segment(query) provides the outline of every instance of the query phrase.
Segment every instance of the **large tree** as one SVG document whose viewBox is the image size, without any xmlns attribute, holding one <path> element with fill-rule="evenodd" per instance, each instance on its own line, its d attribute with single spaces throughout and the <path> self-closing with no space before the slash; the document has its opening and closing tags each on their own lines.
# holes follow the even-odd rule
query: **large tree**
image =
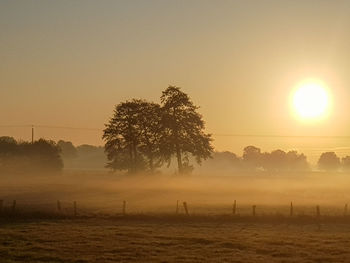
<svg viewBox="0 0 350 263">
<path fill-rule="evenodd" d="M 164 159 L 161 153 L 161 144 L 164 133 L 161 116 L 161 109 L 160 105 L 155 103 L 139 100 L 138 103 L 140 113 L 137 120 L 139 132 L 139 149 L 142 154 L 147 158 L 149 170 L 153 173 L 157 167 L 160 167 Z"/>
<path fill-rule="evenodd" d="M 114 113 L 108 124 L 105 125 L 106 127 L 102 138 L 106 141 L 105 146 L 105 152 L 107 153 L 107 157 L 110 162 L 107 165 L 108 168 L 112 168 L 114 170 L 128 170 L 129 173 L 134 173 L 143 168 L 144 163 L 142 157 L 137 153 L 138 140 L 137 117 L 139 113 L 138 109 L 138 105 L 136 101 L 129 101 L 118 104 L 115 108 Z"/>
<path fill-rule="evenodd" d="M 104 131 L 103 139 L 106 141 L 105 148 L 109 162 L 107 167 L 117 170 L 127 170 L 131 173 L 135 173 L 144 170 L 148 167 L 153 172 L 161 163 L 160 142 L 162 131 L 161 124 L 160 105 L 142 100 L 134 100 L 121 103 L 115 107 L 113 118 L 111 118 Z"/>
<path fill-rule="evenodd" d="M 213 150 L 211 143 L 211 135 L 204 132 L 205 125 L 201 115 L 197 111 L 198 107 L 194 105 L 187 94 L 182 91 L 179 87 L 169 86 L 166 90 L 162 92 L 161 100 L 162 106 L 162 122 L 164 126 L 164 133 L 162 137 L 162 151 L 165 157 L 170 161 L 171 157 L 176 156 L 179 173 L 185 173 L 191 170 L 192 168 L 189 163 L 190 154 L 194 157 L 199 165 L 202 160 L 210 157 Z"/>
</svg>

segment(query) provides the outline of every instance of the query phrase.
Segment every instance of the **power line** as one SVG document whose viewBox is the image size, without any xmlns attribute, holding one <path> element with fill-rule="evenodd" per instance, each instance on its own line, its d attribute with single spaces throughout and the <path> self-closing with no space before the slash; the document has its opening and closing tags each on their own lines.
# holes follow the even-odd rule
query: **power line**
<svg viewBox="0 0 350 263">
<path fill-rule="evenodd" d="M 311 138 L 330 139 L 334 138 L 339 139 L 350 139 L 350 136 L 342 135 L 291 135 L 257 134 L 241 134 L 219 133 L 213 133 L 212 135 L 216 137 L 244 137 L 267 138 Z M 83 127 L 63 126 L 41 125 L 31 125 L 27 124 L 29 125 L 0 125 L 0 128 L 24 128 L 29 127 L 40 128 L 57 129 L 78 130 L 93 131 L 97 131 L 101 132 L 104 130 L 100 128 Z"/>
<path fill-rule="evenodd" d="M 59 129 L 66 129 L 77 130 L 81 130 L 98 131 L 103 131 L 103 129 L 95 128 L 79 127 L 60 126 L 56 126 L 40 125 L 34 125 L 34 127 L 42 128 Z"/>
<path fill-rule="evenodd" d="M 337 135 L 331 136 L 313 135 L 272 135 L 246 134 L 218 134 L 214 133 L 213 135 L 215 136 L 222 137 L 252 137 L 271 138 L 331 138 L 350 139 L 350 136 L 342 136 Z"/>
<path fill-rule="evenodd" d="M 63 129 L 78 130 L 82 130 L 99 131 L 103 131 L 103 129 L 96 128 L 80 127 L 61 126 L 40 125 L 0 125 L 0 128 L 25 128 L 29 127 L 40 128 L 59 129 Z"/>
</svg>

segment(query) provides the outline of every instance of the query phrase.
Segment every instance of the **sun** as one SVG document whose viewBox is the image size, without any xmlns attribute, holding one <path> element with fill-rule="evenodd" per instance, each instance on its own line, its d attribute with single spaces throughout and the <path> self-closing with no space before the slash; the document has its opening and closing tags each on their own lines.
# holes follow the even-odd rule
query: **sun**
<svg viewBox="0 0 350 263">
<path fill-rule="evenodd" d="M 306 120 L 318 120 L 322 119 L 328 115 L 330 106 L 330 94 L 325 84 L 320 81 L 316 80 L 305 80 L 298 85 L 292 97 L 292 106 L 295 113 L 299 119 Z"/>
</svg>

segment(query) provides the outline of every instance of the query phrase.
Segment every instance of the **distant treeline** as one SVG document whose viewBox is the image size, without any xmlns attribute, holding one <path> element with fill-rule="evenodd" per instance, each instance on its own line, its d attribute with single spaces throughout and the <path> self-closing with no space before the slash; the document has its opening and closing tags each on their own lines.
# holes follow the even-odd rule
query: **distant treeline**
<svg viewBox="0 0 350 263">
<path fill-rule="evenodd" d="M 32 143 L 21 141 L 17 141 L 11 137 L 0 137 L 0 173 L 18 174 L 19 173 L 35 173 L 56 172 L 60 172 L 63 167 L 63 162 L 60 155 L 60 147 L 53 141 L 41 139 Z"/>
<path fill-rule="evenodd" d="M 72 170 L 87 170 L 100 171 L 105 169 L 105 165 L 107 161 L 106 153 L 105 155 L 103 146 L 96 146 L 85 144 L 77 146 L 73 146 L 72 142 L 68 141 L 59 140 L 57 144 L 61 149 L 61 155 L 63 159 L 65 169 Z"/>
<path fill-rule="evenodd" d="M 102 170 L 107 159 L 102 146 L 82 145 L 75 147 L 72 142 L 60 140 L 56 143 L 52 141 L 41 139 L 33 143 L 18 141 L 11 137 L 0 137 L 0 174 L 7 173 L 27 173 L 58 172 L 62 170 L 64 161 L 64 165 L 67 169 L 80 170 Z M 253 146 L 248 146 L 244 148 L 241 156 L 228 151 L 220 152 L 214 152 L 211 158 L 202 163 L 202 167 L 198 167 L 200 173 L 211 173 L 209 174 L 222 173 L 227 174 L 244 171 L 255 171 L 286 172 L 290 171 L 299 172 L 311 170 L 311 165 L 308 163 L 307 158 L 304 154 L 293 151 L 274 150 L 270 152 L 263 152 L 260 148 Z M 340 158 L 333 152 L 325 152 L 320 155 L 317 165 L 319 170 L 330 171 L 350 171 L 350 155 Z"/>
<path fill-rule="evenodd" d="M 311 170 L 311 165 L 309 164 L 305 155 L 296 151 L 290 151 L 286 152 L 280 149 L 269 152 L 262 152 L 260 148 L 253 146 L 248 146 L 243 149 L 243 155 L 239 156 L 234 153 L 226 151 L 224 152 L 216 152 L 213 154 L 213 158 L 205 162 L 203 166 L 203 170 L 231 171 L 263 171 L 276 172 L 299 171 L 307 171 Z M 350 156 L 346 156 L 341 159 L 337 156 L 335 152 L 325 152 L 320 155 L 317 164 L 317 169 L 325 171 L 336 171 L 341 170 L 346 171 L 350 171 Z"/>
<path fill-rule="evenodd" d="M 284 151 L 279 149 L 268 152 L 264 152 L 259 148 L 255 146 L 248 146 L 244 148 L 241 156 L 229 151 L 217 152 L 212 153 L 212 158 L 208 159 L 202 163 L 201 167 L 197 166 L 199 173 L 208 173 L 212 174 L 217 172 L 227 174 L 244 171 L 256 171 L 285 172 L 292 171 L 296 172 L 311 171 L 311 164 L 307 161 L 307 156 L 296 151 Z M 71 142 L 60 140 L 58 144 L 62 150 L 61 154 L 65 163 L 74 163 L 76 167 L 84 170 L 90 168 L 92 163 L 94 167 L 102 168 L 106 159 L 104 152 L 104 148 L 100 146 L 82 145 L 75 147 Z M 316 168 L 319 170 L 330 171 L 336 171 L 341 170 L 346 171 L 350 171 L 350 156 L 346 156 L 342 158 L 338 157 L 334 152 L 325 152 L 320 155 Z M 79 160 L 77 163 L 73 160 Z"/>
</svg>

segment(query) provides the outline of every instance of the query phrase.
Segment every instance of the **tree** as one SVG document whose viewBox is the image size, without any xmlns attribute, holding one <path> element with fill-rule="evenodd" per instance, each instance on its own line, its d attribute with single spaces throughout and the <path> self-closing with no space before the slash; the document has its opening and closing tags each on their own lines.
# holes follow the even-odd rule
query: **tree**
<svg viewBox="0 0 350 263">
<path fill-rule="evenodd" d="M 309 165 L 307 159 L 307 158 L 303 153 L 299 154 L 298 155 L 297 151 L 289 151 L 286 155 L 288 169 L 290 170 L 299 171 L 305 171 L 309 170 Z"/>
<path fill-rule="evenodd" d="M 10 137 L 0 137 L 0 172 L 13 173 L 24 173 L 59 172 L 63 169 L 63 163 L 60 154 L 61 149 L 59 147 L 55 142 L 41 139 L 33 143 L 23 142 L 18 142 Z"/>
<path fill-rule="evenodd" d="M 350 156 L 345 156 L 347 157 L 343 157 L 342 160 L 342 169 L 345 171 L 349 171 L 350 169 Z"/>
<path fill-rule="evenodd" d="M 275 171 L 305 171 L 309 168 L 306 157 L 304 154 L 299 154 L 295 151 L 291 151 L 287 152 L 287 153 L 281 150 L 275 150 L 270 153 L 266 152 L 262 154 L 261 163 L 262 167 L 266 170 Z"/>
<path fill-rule="evenodd" d="M 248 146 L 243 149 L 243 163 L 249 168 L 254 170 L 260 167 L 261 167 L 262 159 L 262 154 L 260 148 L 258 148 L 254 146 Z"/>
<path fill-rule="evenodd" d="M 287 162 L 286 156 L 286 152 L 283 151 L 278 149 L 279 150 L 275 150 L 270 153 L 266 153 L 268 152 L 262 154 L 261 163 L 262 167 L 266 170 L 275 171 L 281 171 L 286 170 Z"/>
<path fill-rule="evenodd" d="M 137 125 L 138 117 L 140 110 L 138 101 L 134 100 L 120 103 L 115 108 L 114 113 L 108 124 L 105 125 L 104 133 L 102 138 L 106 141 L 105 146 L 105 152 L 107 153 L 107 157 L 110 162 L 106 166 L 115 170 L 128 170 L 129 173 L 135 173 L 144 169 L 144 159 L 138 151 L 139 137 L 140 132 Z"/>
<path fill-rule="evenodd" d="M 42 171 L 49 171 L 53 172 L 56 171 L 60 171 L 63 167 L 63 162 L 60 155 L 61 151 L 60 147 L 53 141 L 44 139 L 40 139 L 32 143 L 22 144 L 26 154 L 30 156 L 32 161 L 33 165 L 38 167 Z"/>
<path fill-rule="evenodd" d="M 326 153 L 322 153 L 318 161 L 318 165 L 320 169 L 328 171 L 335 171 L 339 169 L 340 165 L 340 161 L 339 157 L 334 153 L 336 152 L 324 152 Z"/>
<path fill-rule="evenodd" d="M 147 158 L 149 170 L 153 173 L 157 167 L 160 167 L 164 159 L 161 153 L 161 148 L 162 136 L 164 135 L 161 114 L 161 109 L 160 105 L 155 103 L 140 100 L 137 101 L 139 108 L 140 113 L 137 120 L 139 132 L 139 149 L 142 154 Z"/>
<path fill-rule="evenodd" d="M 1 137 L 0 138 L 0 157 L 4 157 L 8 155 L 16 153 L 17 149 L 17 144 L 16 140 L 13 137 L 3 136 Z"/>
<path fill-rule="evenodd" d="M 62 156 L 65 158 L 76 158 L 77 156 L 77 150 L 72 143 L 73 142 L 67 141 L 59 140 L 57 144 L 60 148 L 62 153 Z"/>
<path fill-rule="evenodd" d="M 162 93 L 161 99 L 162 107 L 162 121 L 164 128 L 164 133 L 162 137 L 162 152 L 164 157 L 170 162 L 172 156 L 175 156 L 177 161 L 179 174 L 182 174 L 191 171 L 193 167 L 189 164 L 189 158 L 191 154 L 194 157 L 199 165 L 204 158 L 204 160 L 210 157 L 213 151 L 211 135 L 204 132 L 205 125 L 201 115 L 197 111 L 198 107 L 194 105 L 187 94 L 181 91 L 180 87 L 170 86 Z"/>
<path fill-rule="evenodd" d="M 161 110 L 160 105 L 142 100 L 134 100 L 119 104 L 114 111 L 114 115 L 106 126 L 103 137 L 106 142 L 105 147 L 108 159 L 111 161 L 107 166 L 115 170 L 123 170 L 127 169 L 131 174 L 148 168 L 152 172 L 161 165 L 163 159 L 161 154 L 160 147 L 161 139 L 163 132 L 161 120 Z"/>
</svg>

